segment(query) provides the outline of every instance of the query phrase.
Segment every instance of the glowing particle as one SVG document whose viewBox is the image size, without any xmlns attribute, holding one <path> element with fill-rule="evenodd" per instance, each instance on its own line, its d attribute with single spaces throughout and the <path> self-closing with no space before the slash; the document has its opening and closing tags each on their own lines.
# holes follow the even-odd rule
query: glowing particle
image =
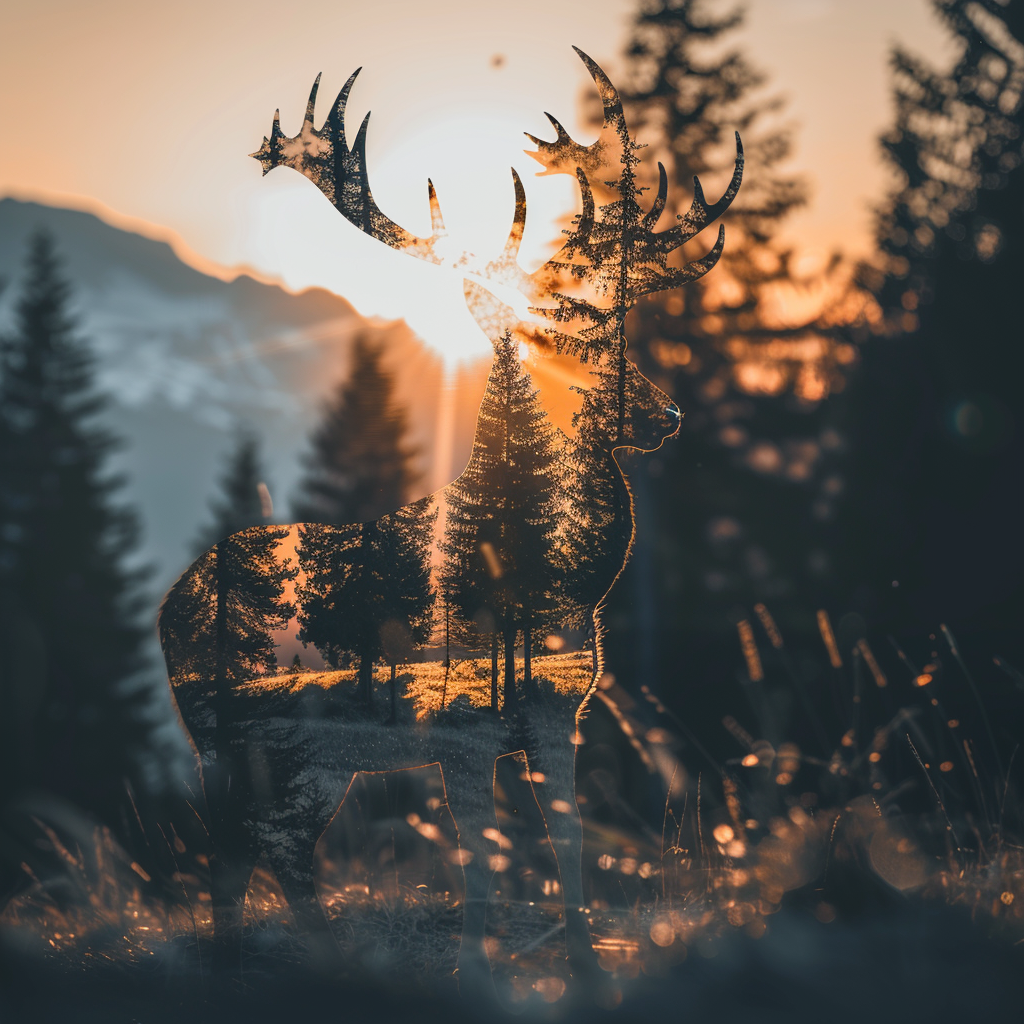
<svg viewBox="0 0 1024 1024">
<path fill-rule="evenodd" d="M 958 728 L 960 724 L 958 719 L 950 719 L 947 724 L 950 729 Z"/>
<path fill-rule="evenodd" d="M 952 761 L 947 760 L 942 762 L 939 767 L 941 772 L 947 772 L 952 771 L 954 766 Z"/>
<path fill-rule="evenodd" d="M 1008 906 L 1012 904 L 1014 900 L 1014 893 L 1007 891 L 1001 892 L 1000 899 L 1004 905 Z"/>
<path fill-rule="evenodd" d="M 499 854 L 489 857 L 488 862 L 490 869 L 495 872 L 506 872 L 511 865 L 511 860 L 507 856 Z"/>
<path fill-rule="evenodd" d="M 491 827 L 483 830 L 482 835 L 486 838 L 496 843 L 501 850 L 511 849 L 513 844 L 510 840 L 496 829 Z"/>
<path fill-rule="evenodd" d="M 621 860 L 619 867 L 621 873 L 628 876 L 636 873 L 638 865 L 635 858 L 627 857 Z"/>
<path fill-rule="evenodd" d="M 914 681 L 914 685 L 918 687 L 924 687 L 930 684 L 934 680 L 931 674 L 925 672 L 918 675 Z"/>
<path fill-rule="evenodd" d="M 751 753 L 745 756 L 741 762 L 743 766 L 750 767 L 756 766 L 759 762 L 759 760 L 756 755 Z"/>
<path fill-rule="evenodd" d="M 825 902 L 821 902 L 816 907 L 814 912 L 817 919 L 820 923 L 827 924 L 833 922 L 836 917 L 836 910 L 832 905 Z"/>
<path fill-rule="evenodd" d="M 607 854 L 603 854 L 598 860 L 598 867 L 602 870 L 608 871 L 615 866 L 616 862 L 615 858 Z"/>
<path fill-rule="evenodd" d="M 877 751 L 873 751 L 873 752 L 869 754 L 868 760 L 872 763 L 876 763 L 880 762 L 882 757 L 881 753 Z"/>
<path fill-rule="evenodd" d="M 661 947 L 669 946 L 674 941 L 675 935 L 675 931 L 670 920 L 663 918 L 659 918 L 652 925 L 650 931 L 651 940 L 657 945 Z"/>
<path fill-rule="evenodd" d="M 722 845 L 729 843 L 734 837 L 734 831 L 729 825 L 724 823 L 714 827 L 713 834 L 716 842 Z"/>
<path fill-rule="evenodd" d="M 781 772 L 775 777 L 776 784 L 783 786 L 791 784 L 793 780 L 793 778 L 791 774 L 787 772 Z"/>
<path fill-rule="evenodd" d="M 567 801 L 561 800 L 555 800 L 551 802 L 551 809 L 557 813 L 566 814 L 571 813 L 572 807 Z"/>
</svg>

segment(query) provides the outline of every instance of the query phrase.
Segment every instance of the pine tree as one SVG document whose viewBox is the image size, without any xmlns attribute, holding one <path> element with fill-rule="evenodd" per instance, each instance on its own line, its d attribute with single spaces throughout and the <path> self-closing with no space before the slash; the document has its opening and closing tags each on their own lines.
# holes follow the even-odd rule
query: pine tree
<svg viewBox="0 0 1024 1024">
<path fill-rule="evenodd" d="M 632 508 L 629 494 L 619 468 L 610 452 L 610 436 L 617 431 L 617 424 L 607 422 L 611 411 L 617 409 L 618 367 L 594 370 L 595 384 L 584 392 L 581 409 L 575 418 L 576 436 L 566 448 L 563 460 L 568 501 L 562 526 L 560 592 L 563 602 L 564 626 L 588 630 L 593 642 L 593 612 L 622 568 L 629 553 L 633 532 Z M 626 392 L 623 400 L 628 404 L 631 396 Z"/>
<path fill-rule="evenodd" d="M 360 688 L 367 706 L 372 703 L 372 675 L 374 662 L 387 656 L 393 670 L 403 652 L 398 636 L 407 637 L 409 647 L 424 643 L 429 635 L 434 595 L 430 580 L 430 545 L 436 513 L 430 496 L 371 522 L 344 526 L 306 524 L 299 528 L 298 560 L 305 579 L 298 588 L 300 641 L 313 644 L 331 667 L 340 667 L 350 656 L 358 659 Z"/>
<path fill-rule="evenodd" d="M 222 539 L 198 559 L 174 585 L 164 601 L 160 618 L 161 638 L 171 678 L 179 700 L 188 699 L 186 691 L 194 690 L 197 698 L 210 689 L 230 688 L 277 668 L 276 649 L 273 633 L 285 627 L 295 612 L 294 606 L 284 598 L 287 583 L 296 578 L 297 570 L 288 559 L 279 557 L 280 544 L 290 535 L 288 526 L 276 527 L 251 527 Z"/>
<path fill-rule="evenodd" d="M 467 470 L 446 490 L 447 516 L 443 545 L 442 591 L 464 623 L 485 620 L 492 624 L 492 704 L 497 705 L 496 679 L 493 674 L 499 642 L 504 654 L 504 708 L 516 706 L 515 649 L 520 635 L 524 639 L 524 692 L 531 697 L 534 689 L 530 665 L 534 632 L 553 618 L 556 574 L 558 570 L 557 537 L 560 511 L 556 499 L 558 453 L 551 428 L 528 373 L 524 372 L 515 343 L 507 336 L 497 344 L 496 356 L 479 412 L 473 452 Z"/>
<path fill-rule="evenodd" d="M 382 515 L 402 506 L 417 478 L 410 464 L 416 452 L 406 444 L 407 423 L 404 411 L 395 402 L 393 377 L 382 367 L 382 349 L 360 336 L 354 344 L 352 369 L 348 378 L 340 385 L 311 441 L 311 449 L 305 461 L 306 472 L 293 505 L 293 517 L 299 522 L 341 525 L 372 522 Z"/>
<path fill-rule="evenodd" d="M 892 55 L 895 121 L 882 142 L 899 182 L 880 211 L 877 230 L 884 271 L 875 284 L 889 330 L 865 345 L 863 371 L 850 402 L 856 456 L 851 524 L 855 600 L 862 611 L 890 628 L 933 626 L 938 619 L 962 624 L 960 631 L 1001 630 L 1000 646 L 1014 642 L 1023 602 L 1024 546 L 1018 520 L 1024 470 L 1020 387 L 1024 366 L 1020 342 L 1020 283 L 1024 278 L 1024 168 L 1021 155 L 1024 5 L 1017 0 L 938 0 L 933 7 L 958 47 L 951 69 L 933 69 L 900 48 Z"/>
<path fill-rule="evenodd" d="M 136 774 L 136 758 L 148 732 L 144 708 L 149 699 L 140 686 L 142 631 L 139 625 L 139 588 L 145 574 L 127 567 L 136 545 L 136 519 L 115 497 L 121 482 L 106 468 L 116 440 L 96 423 L 108 403 L 95 389 L 92 357 L 69 311 L 71 289 L 62 277 L 52 241 L 39 234 L 30 243 L 25 284 L 16 308 L 13 334 L 4 339 L 0 369 L 0 608 L 6 640 L 0 664 L 6 700 L 33 711 L 25 726 L 26 757 L 34 752 L 34 766 L 18 765 L 24 783 L 64 794 L 103 814 L 111 814 L 119 802 L 125 777 Z"/>
<path fill-rule="evenodd" d="M 763 123 L 779 105 L 756 96 L 763 79 L 740 52 L 722 45 L 743 21 L 741 11 L 718 16 L 708 0 L 645 0 L 636 16 L 628 54 L 631 84 L 623 93 L 624 107 L 651 149 L 644 154 L 646 166 L 665 164 L 671 195 L 687 197 L 697 173 L 705 181 L 731 164 L 733 131 L 741 133 L 747 165 L 740 194 L 723 217 L 727 244 L 714 272 L 639 305 L 629 331 L 631 353 L 643 371 L 675 400 L 685 413 L 681 434 L 655 455 L 630 462 L 630 480 L 645 529 L 638 531 L 636 555 L 612 596 L 611 616 L 625 648 L 614 658 L 621 671 L 651 677 L 679 663 L 681 630 L 692 638 L 688 658 L 706 643 L 735 644 L 729 614 L 738 605 L 771 604 L 784 626 L 792 626 L 830 585 L 827 559 L 834 492 L 838 484 L 832 463 L 841 439 L 828 429 L 826 398 L 854 349 L 835 344 L 832 305 L 793 322 L 772 313 L 772 295 L 808 290 L 790 272 L 790 254 L 771 242 L 783 219 L 804 201 L 804 185 L 777 170 L 791 150 L 790 133 Z M 820 286 L 825 294 L 845 294 L 840 267 L 832 266 Z M 712 239 L 697 238 L 682 250 L 690 259 L 708 248 Z"/>
<path fill-rule="evenodd" d="M 204 767 L 204 789 L 213 820 L 215 841 L 223 851 L 245 834 L 241 823 L 251 796 L 245 702 L 238 690 L 239 685 L 278 667 L 273 632 L 286 626 L 295 613 L 294 605 L 285 599 L 285 585 L 295 578 L 297 570 L 277 553 L 280 543 L 289 536 L 289 527 L 252 527 L 224 538 L 193 563 L 165 597 L 159 620 L 160 639 L 176 701 L 188 720 L 213 710 L 212 738 L 213 763 Z"/>
<path fill-rule="evenodd" d="M 210 502 L 210 520 L 202 529 L 195 545 L 197 554 L 201 554 L 218 541 L 251 527 L 266 525 L 273 512 L 259 453 L 259 442 L 255 434 L 243 432 L 238 437 L 220 482 L 220 494 Z"/>
</svg>

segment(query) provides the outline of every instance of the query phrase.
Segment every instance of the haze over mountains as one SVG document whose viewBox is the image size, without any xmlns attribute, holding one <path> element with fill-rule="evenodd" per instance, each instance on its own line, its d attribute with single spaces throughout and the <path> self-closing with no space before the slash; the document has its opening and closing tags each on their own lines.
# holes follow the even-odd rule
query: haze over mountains
<svg viewBox="0 0 1024 1024">
<path fill-rule="evenodd" d="M 0 295 L 0 331 L 9 328 L 28 237 L 38 229 L 47 230 L 55 240 L 74 291 L 73 303 L 83 334 L 95 352 L 99 387 L 113 399 L 105 422 L 126 443 L 113 460 L 127 480 L 122 495 L 140 511 L 143 529 L 141 557 L 156 569 L 150 588 L 153 619 L 160 596 L 197 553 L 192 546 L 238 429 L 245 426 L 260 435 L 277 521 L 289 521 L 289 497 L 301 470 L 301 455 L 325 399 L 346 375 L 353 338 L 363 333 L 384 344 L 386 365 L 395 373 L 398 397 L 408 410 L 411 440 L 418 447 L 423 495 L 458 473 L 467 460 L 486 367 L 468 367 L 446 382 L 441 357 L 418 340 L 402 320 L 388 323 L 363 318 L 345 299 L 318 288 L 297 294 L 242 274 L 229 281 L 203 273 L 180 260 L 169 244 L 111 226 L 90 213 L 7 199 L 0 200 L 0 277 L 8 284 Z"/>
</svg>

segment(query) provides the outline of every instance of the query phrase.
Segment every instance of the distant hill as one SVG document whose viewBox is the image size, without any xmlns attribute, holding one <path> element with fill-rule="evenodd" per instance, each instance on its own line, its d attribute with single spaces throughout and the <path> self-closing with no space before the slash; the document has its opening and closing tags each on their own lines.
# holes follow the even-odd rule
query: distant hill
<svg viewBox="0 0 1024 1024">
<path fill-rule="evenodd" d="M 300 470 L 299 458 L 324 398 L 346 374 L 351 342 L 359 333 L 383 340 L 420 451 L 424 494 L 434 483 L 432 464 L 444 372 L 439 355 L 424 346 L 402 321 L 387 323 L 366 320 L 345 299 L 318 288 L 295 294 L 244 275 L 228 281 L 202 273 L 181 261 L 168 244 L 116 228 L 88 213 L 3 198 L 0 202 L 0 276 L 8 283 L 0 297 L 0 330 L 9 326 L 28 236 L 40 227 L 52 233 L 72 284 L 83 335 L 93 344 L 100 385 L 114 400 L 108 424 L 127 443 L 117 456 L 117 467 L 127 478 L 124 494 L 143 514 L 143 558 L 157 567 L 152 586 L 154 620 L 156 601 L 195 555 L 191 547 L 238 425 L 245 424 L 261 435 L 277 518 L 287 519 L 289 496 Z M 469 370 L 459 394 L 452 465 L 457 473 L 468 457 L 476 406 L 483 385 L 479 369 Z"/>
</svg>

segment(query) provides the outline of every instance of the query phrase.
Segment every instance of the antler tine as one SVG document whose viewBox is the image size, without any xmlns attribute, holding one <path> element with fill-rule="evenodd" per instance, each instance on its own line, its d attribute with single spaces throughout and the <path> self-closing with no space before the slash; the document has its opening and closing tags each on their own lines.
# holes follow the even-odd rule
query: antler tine
<svg viewBox="0 0 1024 1024">
<path fill-rule="evenodd" d="M 355 70 L 342 87 L 335 100 L 325 124 L 325 130 L 330 126 L 330 131 L 337 136 L 343 146 L 347 149 L 347 144 L 345 128 L 345 112 L 350 92 L 362 68 L 360 67 Z"/>
<path fill-rule="evenodd" d="M 577 177 L 581 192 L 582 210 L 575 228 L 571 232 L 567 232 L 568 236 L 567 240 L 561 248 L 548 262 L 554 264 L 566 261 L 577 247 L 588 242 L 593 232 L 595 217 L 595 202 L 592 188 L 586 174 L 582 168 L 577 168 Z"/>
<path fill-rule="evenodd" d="M 626 127 L 622 102 L 617 90 L 603 70 L 592 58 L 579 48 L 574 46 L 574 50 L 585 64 L 598 89 L 603 105 L 605 125 L 613 125 L 617 131 L 625 131 Z"/>
<path fill-rule="evenodd" d="M 322 71 L 316 77 L 311 89 L 304 117 L 304 126 L 309 125 L 312 129 L 314 125 L 314 116 L 316 99 L 322 75 Z"/>
<path fill-rule="evenodd" d="M 693 237 L 706 226 L 720 216 L 728 209 L 739 190 L 742 180 L 744 165 L 744 153 L 739 133 L 735 133 L 737 151 L 732 178 L 719 200 L 715 204 L 708 205 L 698 177 L 694 175 L 694 198 L 689 209 L 676 226 L 658 235 L 662 251 L 669 252 Z"/>
<path fill-rule="evenodd" d="M 447 234 L 440 206 L 432 180 L 428 178 L 428 200 L 430 208 L 432 237 L 437 238 Z"/>
<path fill-rule="evenodd" d="M 535 145 L 542 146 L 542 145 L 551 146 L 571 142 L 571 138 L 563 125 L 551 114 L 546 111 L 544 116 L 551 122 L 556 131 L 556 139 L 554 143 L 547 143 L 528 132 L 523 132 Z M 536 154 L 529 153 L 527 155 L 536 156 Z"/>
<path fill-rule="evenodd" d="M 725 234 L 724 225 L 720 225 L 717 239 L 712 249 L 699 259 L 688 263 L 684 266 L 671 272 L 669 276 L 659 281 L 653 290 L 660 291 L 677 287 L 699 278 L 704 275 L 715 266 L 722 254 L 724 248 Z"/>
<path fill-rule="evenodd" d="M 515 195 L 515 209 L 513 221 L 503 252 L 503 258 L 513 262 L 517 257 L 524 233 L 526 220 L 526 196 L 523 184 L 516 170 L 512 167 L 511 171 L 513 179 Z"/>
<path fill-rule="evenodd" d="M 649 212 L 644 218 L 644 227 L 648 230 L 653 229 L 665 208 L 668 192 L 668 180 L 664 165 L 658 161 L 659 179 L 658 190 Z"/>
</svg>

